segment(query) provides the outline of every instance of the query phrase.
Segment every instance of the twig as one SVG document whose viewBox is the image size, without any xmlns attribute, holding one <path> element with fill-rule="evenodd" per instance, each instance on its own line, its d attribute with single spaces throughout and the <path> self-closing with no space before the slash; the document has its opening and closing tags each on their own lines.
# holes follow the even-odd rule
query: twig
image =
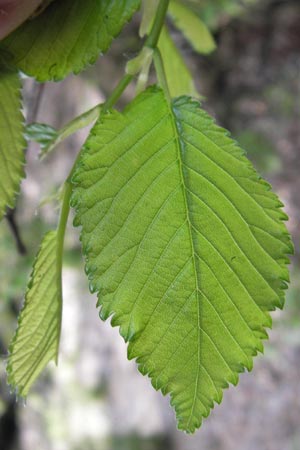
<svg viewBox="0 0 300 450">
<path fill-rule="evenodd" d="M 21 255 L 26 255 L 27 253 L 27 249 L 22 239 L 15 215 L 16 215 L 16 209 L 8 209 L 6 215 L 6 219 L 8 223 L 10 229 L 15 240 L 18 253 Z"/>
</svg>

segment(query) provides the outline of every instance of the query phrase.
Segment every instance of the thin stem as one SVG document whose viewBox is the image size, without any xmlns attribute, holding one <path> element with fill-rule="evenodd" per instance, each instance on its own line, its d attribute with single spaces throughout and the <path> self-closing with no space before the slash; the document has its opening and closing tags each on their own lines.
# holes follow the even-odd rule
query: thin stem
<svg viewBox="0 0 300 450">
<path fill-rule="evenodd" d="M 103 105 L 101 113 L 104 113 L 111 109 L 119 99 L 123 93 L 126 88 L 130 83 L 133 79 L 133 75 L 129 74 L 126 74 L 120 81 L 109 97 Z"/>
<path fill-rule="evenodd" d="M 15 240 L 16 246 L 18 251 L 20 255 L 26 255 L 27 253 L 27 249 L 22 239 L 19 226 L 17 221 L 16 218 L 16 208 L 12 209 L 8 209 L 5 217 L 9 225 L 11 231 Z"/>
<path fill-rule="evenodd" d="M 60 300 L 58 317 L 59 315 L 60 321 L 58 326 L 59 332 L 58 340 L 57 341 L 59 347 L 61 328 L 62 313 L 63 301 L 62 273 L 63 257 L 64 241 L 66 228 L 67 223 L 70 209 L 70 199 L 72 191 L 72 186 L 68 179 L 67 179 L 64 185 L 64 190 L 63 201 L 61 209 L 57 232 L 56 262 L 58 295 Z M 59 352 L 57 347 L 56 356 L 56 365 L 58 362 L 58 356 Z"/>
<path fill-rule="evenodd" d="M 121 80 L 110 96 L 104 104 L 99 104 L 73 119 L 57 132 L 57 136 L 53 142 L 43 151 L 41 155 L 41 160 L 54 150 L 54 148 L 62 142 L 68 137 L 80 129 L 85 127 L 89 125 L 99 117 L 100 112 L 105 112 L 111 108 L 118 100 L 127 86 L 132 81 L 133 77 L 132 75 L 125 75 Z"/>
<path fill-rule="evenodd" d="M 41 160 L 55 149 L 54 148 L 62 142 L 68 137 L 72 134 L 78 131 L 78 130 L 87 126 L 97 119 L 101 110 L 101 104 L 99 104 L 94 107 L 90 109 L 82 114 L 76 117 L 69 122 L 57 132 L 57 136 L 53 142 L 51 142 L 49 146 L 43 151 L 41 155 Z"/>
<path fill-rule="evenodd" d="M 70 210 L 70 202 L 72 191 L 72 183 L 71 181 L 77 165 L 77 163 L 81 155 L 81 152 L 79 152 L 74 162 L 70 172 L 64 184 L 63 193 L 63 198 L 59 221 L 57 229 L 57 248 L 56 252 L 57 270 L 57 283 L 59 294 L 60 302 L 59 309 L 60 307 L 59 314 L 60 319 L 59 328 L 59 337 L 57 341 L 59 347 L 61 328 L 62 313 L 63 301 L 63 290 L 62 277 L 63 255 L 65 234 Z M 57 347 L 56 358 L 56 364 L 58 361 L 58 356 L 59 352 Z"/>
<path fill-rule="evenodd" d="M 169 0 L 160 0 L 157 10 L 155 19 L 152 28 L 148 37 L 144 45 L 153 49 L 155 49 L 157 46 L 162 27 L 163 27 L 165 19 L 169 4 Z"/>
<path fill-rule="evenodd" d="M 99 104 L 94 107 L 90 109 L 82 114 L 76 117 L 65 125 L 59 132 L 59 134 L 60 142 L 67 138 L 67 137 L 80 129 L 85 127 L 92 123 L 93 121 L 97 119 L 101 110 L 101 104 Z"/>
<path fill-rule="evenodd" d="M 169 103 L 171 102 L 171 97 L 165 72 L 163 61 L 160 50 L 157 47 L 154 51 L 154 55 L 153 56 L 156 73 L 158 81 L 160 85 L 164 91 Z"/>
</svg>

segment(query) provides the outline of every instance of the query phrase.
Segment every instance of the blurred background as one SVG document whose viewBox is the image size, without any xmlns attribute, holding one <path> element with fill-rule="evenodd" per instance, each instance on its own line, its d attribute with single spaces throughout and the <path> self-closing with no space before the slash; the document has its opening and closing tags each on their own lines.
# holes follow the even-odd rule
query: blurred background
<svg viewBox="0 0 300 450">
<path fill-rule="evenodd" d="M 52 362 L 35 384 L 26 402 L 13 396 L 5 382 L 5 356 L 16 325 L 16 317 L 21 305 L 32 262 L 44 232 L 56 226 L 58 211 L 57 194 L 87 134 L 86 129 L 72 136 L 42 162 L 38 158 L 38 146 L 32 143 L 27 150 L 27 174 L 17 206 L 0 225 L 0 411 L 0 450 L 300 450 L 300 260 L 299 250 L 300 226 L 300 0 L 198 0 L 201 16 L 212 29 L 218 46 L 216 51 L 208 56 L 197 56 L 176 31 L 172 29 L 172 35 L 182 51 L 193 74 L 200 93 L 204 96 L 203 105 L 240 143 L 260 173 L 269 181 L 283 202 L 290 218 L 288 225 L 294 240 L 296 253 L 291 264 L 291 286 L 287 293 L 285 310 L 273 314 L 273 329 L 265 346 L 265 356 L 257 356 L 253 372 L 241 375 L 238 387 L 226 389 L 221 407 L 217 405 L 200 430 L 191 436 L 177 431 L 174 415 L 166 398 L 152 388 L 149 379 L 138 373 L 134 362 L 126 360 L 126 347 L 117 330 L 100 320 L 95 306 L 96 298 L 90 294 L 84 272 L 77 231 L 73 229 L 70 221 L 67 234 L 64 273 L 64 306 L 60 357 L 58 369 Z M 125 63 L 137 53 L 140 46 L 137 36 L 140 18 L 138 14 L 114 43 L 110 52 L 80 76 L 71 76 L 60 84 L 39 85 L 28 79 L 23 80 L 26 122 L 40 121 L 59 128 L 74 117 L 103 100 L 122 76 Z M 127 89 L 119 108 L 133 96 L 133 89 Z"/>
</svg>

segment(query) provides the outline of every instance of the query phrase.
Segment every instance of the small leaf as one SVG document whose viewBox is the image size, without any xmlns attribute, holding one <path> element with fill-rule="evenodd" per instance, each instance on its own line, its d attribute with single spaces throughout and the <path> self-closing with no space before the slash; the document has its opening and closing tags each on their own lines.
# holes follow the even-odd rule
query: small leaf
<svg viewBox="0 0 300 450">
<path fill-rule="evenodd" d="M 193 432 L 209 414 L 214 402 L 221 402 L 223 389 L 238 382 L 238 373 L 252 368 L 252 357 L 263 348 L 261 340 L 267 337 L 265 329 L 271 325 L 270 311 L 282 306 L 288 275 L 286 254 L 292 251 L 290 239 L 283 222 L 287 217 L 280 210 L 281 204 L 266 182 L 261 180 L 236 143 L 189 97 L 180 97 L 170 105 L 160 89 L 150 88 L 134 100 L 122 114 L 114 111 L 100 118 L 91 133 L 73 179 L 74 187 L 72 203 L 76 210 L 75 224 L 82 227 L 81 238 L 91 290 L 97 291 L 101 318 L 106 319 L 112 315 L 111 325 L 120 327 L 120 333 L 128 343 L 128 358 L 136 358 L 141 372 L 150 376 L 154 387 L 171 394 L 171 403 L 175 408 L 180 429 Z"/>
<path fill-rule="evenodd" d="M 18 73 L 13 69 L 7 67 L 0 61 L 0 219 L 4 216 L 6 207 L 14 208 L 16 195 L 19 192 L 21 179 L 25 176 L 23 167 L 25 162 L 24 151 L 26 144 L 23 134 L 24 128 L 24 119 L 21 110 L 21 82 Z"/>
<path fill-rule="evenodd" d="M 61 129 L 57 130 L 46 124 L 38 123 L 32 123 L 26 127 L 26 135 L 27 139 L 35 140 L 40 143 L 41 148 L 40 157 L 41 159 L 50 153 L 60 144 L 72 134 L 77 132 L 78 130 L 87 126 L 94 122 L 99 115 L 102 106 L 99 104 L 76 117 L 65 125 Z"/>
<path fill-rule="evenodd" d="M 190 95 L 199 99 L 199 95 L 195 87 L 193 79 L 190 72 L 185 63 L 180 53 L 177 49 L 166 27 L 163 27 L 158 44 L 162 57 L 169 90 L 172 97 L 175 97 L 183 95 Z"/>
<path fill-rule="evenodd" d="M 196 51 L 202 54 L 207 54 L 212 52 L 216 47 L 216 45 L 213 37 L 209 30 L 203 21 L 191 10 L 186 6 L 178 1 L 174 0 L 170 2 L 169 10 L 168 11 L 176 27 L 182 32 L 185 37 Z"/>
<path fill-rule="evenodd" d="M 94 63 L 100 54 L 108 50 L 114 37 L 118 35 L 126 22 L 130 20 L 133 14 L 140 7 L 140 0 L 129 0 L 118 2 L 111 0 L 102 1 L 96 0 L 55 0 L 38 17 L 25 23 L 1 43 L 1 47 L 12 54 L 12 60 L 15 65 L 26 74 L 34 77 L 39 81 L 59 80 L 67 76 L 71 72 L 78 73 L 88 65 Z"/>
<path fill-rule="evenodd" d="M 40 249 L 35 261 L 25 297 L 25 302 L 22 310 L 19 316 L 18 327 L 9 349 L 9 355 L 7 369 L 9 384 L 16 388 L 19 395 L 26 396 L 30 388 L 33 383 L 50 360 L 57 360 L 60 334 L 62 306 L 62 298 L 59 266 L 57 263 L 57 231 L 51 231 L 45 235 Z"/>
<path fill-rule="evenodd" d="M 34 141 L 40 144 L 42 154 L 43 153 L 47 153 L 48 148 L 54 143 L 58 136 L 57 130 L 47 124 L 41 123 L 31 123 L 26 126 L 25 131 L 25 138 L 29 141 Z"/>
</svg>

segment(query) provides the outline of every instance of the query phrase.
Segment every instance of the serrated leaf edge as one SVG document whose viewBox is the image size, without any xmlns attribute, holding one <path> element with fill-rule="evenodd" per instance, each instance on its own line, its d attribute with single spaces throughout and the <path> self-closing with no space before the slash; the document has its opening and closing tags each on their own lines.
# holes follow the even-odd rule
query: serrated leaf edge
<svg viewBox="0 0 300 450">
<path fill-rule="evenodd" d="M 24 397 L 23 393 L 24 387 L 19 385 L 15 378 L 14 373 L 13 362 L 11 358 L 14 352 L 14 347 L 18 340 L 21 326 L 23 321 L 23 318 L 27 310 L 27 306 L 31 303 L 27 296 L 30 292 L 34 282 L 36 271 L 36 266 L 46 244 L 48 239 L 57 234 L 57 230 L 51 230 L 44 235 L 43 240 L 33 262 L 32 268 L 27 285 L 24 301 L 18 316 L 18 320 L 16 330 L 14 335 L 9 345 L 8 350 L 6 369 L 8 383 L 18 396 Z M 56 356 L 54 360 L 57 364 L 58 352 L 58 347 L 57 345 Z M 49 363 L 53 358 L 49 358 L 45 365 Z"/>
<path fill-rule="evenodd" d="M 155 370 L 147 364 L 146 355 L 138 356 L 131 352 L 130 345 L 138 336 L 135 334 L 129 336 L 121 332 L 121 325 L 116 312 L 112 310 L 103 317 L 100 309 L 100 317 L 103 321 L 110 317 L 110 322 L 113 327 L 118 326 L 120 334 L 129 345 L 127 349 L 128 360 L 135 359 L 139 370 L 142 375 L 147 375 L 150 379 L 151 383 L 155 390 L 161 390 L 163 395 L 170 394 L 170 404 L 175 410 L 178 423 L 178 428 L 188 433 L 192 433 L 202 425 L 203 418 L 207 418 L 213 408 L 215 403 L 220 404 L 223 397 L 223 389 L 228 388 L 230 384 L 237 385 L 239 380 L 239 374 L 246 370 L 251 371 L 253 367 L 253 358 L 259 352 L 263 353 L 263 341 L 268 339 L 267 328 L 272 328 L 272 319 L 269 312 L 278 308 L 282 309 L 284 302 L 282 301 L 276 305 L 269 311 L 264 311 L 268 324 L 259 329 L 254 330 L 258 339 L 256 345 L 249 348 L 251 354 L 248 358 L 248 367 L 241 361 L 235 369 L 237 376 L 231 379 L 224 379 L 223 382 L 209 404 L 206 413 L 202 417 L 195 419 L 190 429 L 181 424 L 180 412 L 180 408 L 176 401 L 174 392 L 171 392 L 171 387 L 166 384 L 163 380 L 155 379 Z M 174 115 L 176 115 L 175 110 L 177 105 L 185 104 L 189 104 L 201 112 L 205 119 L 220 133 L 231 139 L 231 144 L 235 150 L 235 154 L 250 170 L 252 175 L 251 180 L 265 187 L 265 191 L 273 202 L 274 209 L 278 214 L 276 222 L 281 228 L 281 232 L 282 242 L 286 245 L 286 250 L 281 258 L 275 259 L 282 269 L 286 271 L 284 277 L 280 277 L 282 294 L 286 288 L 287 290 L 289 278 L 286 266 L 289 262 L 287 255 L 293 254 L 294 250 L 290 236 L 284 224 L 288 217 L 282 210 L 282 203 L 271 189 L 271 185 L 259 176 L 252 164 L 245 156 L 246 153 L 231 136 L 230 132 L 221 127 L 217 126 L 215 120 L 211 117 L 201 108 L 199 103 L 188 96 L 181 96 L 173 100 Z M 83 247 L 82 251 L 85 259 L 85 271 L 90 282 L 90 290 L 93 293 L 98 291 L 97 286 L 93 284 L 93 267 L 89 267 L 88 256 L 89 248 Z M 80 204 L 80 198 L 72 195 L 71 204 L 77 214 Z M 72 181 L 74 186 L 76 186 L 76 174 L 84 164 L 81 159 L 78 164 Z M 75 213 L 74 226 L 81 227 L 80 236 L 82 242 L 82 223 Z M 161 90 L 156 86 L 151 86 L 145 91 L 150 94 Z M 124 109 L 124 114 L 129 108 L 133 108 L 136 102 L 140 102 L 138 97 Z M 95 126 L 103 120 L 103 115 L 95 124 L 88 139 L 92 136 L 96 135 Z M 101 292 L 98 292 L 97 308 L 102 306 L 101 296 Z M 89 150 L 87 139 L 82 154 Z"/>
<path fill-rule="evenodd" d="M 24 135 L 25 129 L 25 120 L 24 116 L 22 112 L 22 91 L 21 78 L 17 71 L 16 73 L 19 82 L 18 87 L 16 83 L 15 84 L 14 91 L 18 99 L 19 106 L 18 111 L 19 119 L 18 124 L 20 127 L 21 132 L 19 138 L 20 136 L 20 148 L 23 143 L 23 152 L 19 160 L 20 165 L 15 172 L 19 177 L 19 181 L 14 181 L 12 188 L 13 191 L 10 200 L 8 200 L 1 214 L 0 210 L 0 221 L 5 215 L 5 208 L 14 208 L 16 203 L 17 198 L 20 193 L 22 180 L 26 177 L 25 168 L 26 161 L 25 158 L 25 150 L 27 145 L 26 140 Z M 9 70 L 13 73 L 13 69 L 9 69 L 4 66 L 4 70 Z M 0 69 L 1 71 L 1 64 Z"/>
</svg>

